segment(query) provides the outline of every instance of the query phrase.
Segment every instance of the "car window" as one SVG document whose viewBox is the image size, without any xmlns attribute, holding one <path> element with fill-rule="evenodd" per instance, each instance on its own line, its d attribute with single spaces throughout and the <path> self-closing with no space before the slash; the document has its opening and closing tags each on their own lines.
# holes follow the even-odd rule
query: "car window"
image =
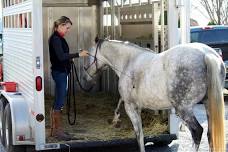
<svg viewBox="0 0 228 152">
<path fill-rule="evenodd" d="M 211 44 L 216 43 L 216 44 L 221 43 L 228 43 L 228 29 L 215 29 L 213 30 L 209 30 L 195 31 L 191 32 L 191 42 L 199 42 L 207 44 Z"/>
</svg>

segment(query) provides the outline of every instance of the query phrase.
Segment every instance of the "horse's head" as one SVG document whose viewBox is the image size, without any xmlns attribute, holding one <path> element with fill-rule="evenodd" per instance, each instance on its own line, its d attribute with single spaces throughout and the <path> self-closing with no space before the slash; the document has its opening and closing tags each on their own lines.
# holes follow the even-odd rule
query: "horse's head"
<svg viewBox="0 0 228 152">
<path fill-rule="evenodd" d="M 105 61 L 102 56 L 100 50 L 101 50 L 101 46 L 104 40 L 100 39 L 97 39 L 96 37 L 95 42 L 96 42 L 95 46 L 93 46 L 90 50 L 89 58 L 89 62 L 88 66 L 84 67 L 85 70 L 87 74 L 86 74 L 85 78 L 87 81 L 91 81 L 93 79 L 98 75 L 99 75 L 106 65 Z"/>
</svg>

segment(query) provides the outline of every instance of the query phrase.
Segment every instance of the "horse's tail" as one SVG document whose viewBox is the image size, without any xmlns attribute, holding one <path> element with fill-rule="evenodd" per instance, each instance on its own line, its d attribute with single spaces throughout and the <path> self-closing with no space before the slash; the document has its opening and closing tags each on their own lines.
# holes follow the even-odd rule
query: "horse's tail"
<svg viewBox="0 0 228 152">
<path fill-rule="evenodd" d="M 206 107 L 208 111 L 208 127 L 210 135 L 209 136 L 210 147 L 212 151 L 217 152 L 222 151 L 226 152 L 225 137 L 224 116 L 224 102 L 223 91 L 224 79 L 225 71 L 224 64 L 220 61 L 218 59 L 215 55 L 211 54 L 209 54 L 205 56 L 205 61 L 207 66 L 207 70 L 208 90 L 208 103 L 206 103 Z"/>
</svg>

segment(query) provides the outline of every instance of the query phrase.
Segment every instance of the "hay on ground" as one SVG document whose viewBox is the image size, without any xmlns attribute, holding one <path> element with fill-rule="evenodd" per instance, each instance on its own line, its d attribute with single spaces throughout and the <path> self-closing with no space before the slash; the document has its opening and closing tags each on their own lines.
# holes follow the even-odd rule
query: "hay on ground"
<svg viewBox="0 0 228 152">
<path fill-rule="evenodd" d="M 69 125 L 67 116 L 66 111 L 66 106 L 64 107 L 63 116 L 63 126 L 66 131 L 74 135 L 74 137 L 82 141 L 86 141 L 103 140 L 101 141 L 116 139 L 131 138 L 135 138 L 133 128 L 129 118 L 128 117 L 125 112 L 123 104 L 120 109 L 121 114 L 120 118 L 121 120 L 121 124 L 119 128 L 114 127 L 110 122 L 112 121 L 114 115 L 114 111 L 117 105 L 118 101 L 118 97 L 108 94 L 100 92 L 101 93 L 89 94 L 81 93 L 77 93 L 76 102 L 76 124 L 72 126 Z M 148 110 L 144 110 L 142 113 L 143 127 L 145 136 L 148 135 L 154 135 L 163 134 L 168 132 L 168 128 L 167 124 L 168 120 L 167 114 L 159 115 L 155 115 L 153 111 Z M 49 113 L 53 101 L 53 97 L 48 96 L 50 97 L 46 97 L 45 104 L 46 118 L 47 138 L 48 142 L 56 142 L 54 138 L 49 137 L 49 127 L 50 129 L 49 122 L 50 122 Z"/>
</svg>

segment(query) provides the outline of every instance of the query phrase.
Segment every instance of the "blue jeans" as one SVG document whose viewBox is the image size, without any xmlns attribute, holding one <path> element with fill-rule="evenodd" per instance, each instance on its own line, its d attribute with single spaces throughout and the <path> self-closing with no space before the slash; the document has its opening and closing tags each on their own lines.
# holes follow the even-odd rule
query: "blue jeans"
<svg viewBox="0 0 228 152">
<path fill-rule="evenodd" d="M 55 110 L 61 110 L 61 109 L 64 105 L 65 98 L 67 93 L 67 78 L 68 74 L 65 72 L 63 72 L 52 70 L 52 77 L 55 83 L 55 98 L 53 106 L 54 111 Z"/>
</svg>

